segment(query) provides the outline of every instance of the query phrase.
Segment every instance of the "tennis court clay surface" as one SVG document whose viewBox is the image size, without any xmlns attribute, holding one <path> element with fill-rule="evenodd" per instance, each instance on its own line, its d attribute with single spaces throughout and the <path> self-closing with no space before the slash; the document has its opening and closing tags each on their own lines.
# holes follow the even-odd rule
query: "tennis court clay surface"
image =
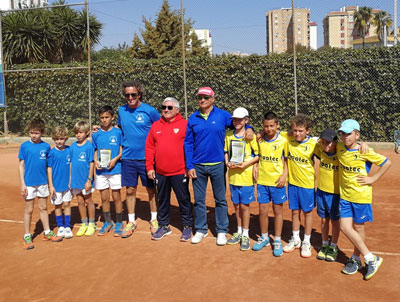
<svg viewBox="0 0 400 302">
<path fill-rule="evenodd" d="M 389 150 L 377 150 L 392 160 L 392 167 L 374 187 L 373 213 L 375 221 L 367 225 L 367 244 L 372 251 L 385 259 L 379 271 L 370 281 L 364 281 L 361 273 L 349 276 L 341 274 L 342 267 L 352 252 L 351 244 L 342 234 L 339 243 L 340 253 L 337 262 L 332 263 L 316 260 L 316 252 L 321 245 L 319 220 L 315 212 L 312 238 L 313 254 L 311 258 L 305 259 L 300 257 L 299 250 L 278 258 L 273 257 L 271 247 L 267 247 L 258 252 L 251 251 L 241 252 L 238 246 L 216 246 L 213 199 L 209 188 L 207 202 L 208 207 L 209 236 L 197 245 L 179 242 L 181 226 L 179 212 L 174 200 L 171 212 L 172 234 L 159 241 L 152 241 L 148 221 L 150 217 L 147 196 L 139 185 L 137 211 L 139 230 L 129 239 L 114 238 L 110 235 L 75 238 L 56 243 L 42 241 L 42 227 L 39 221 L 37 208 L 35 208 L 31 231 L 35 231 L 34 250 L 23 250 L 23 220 L 24 202 L 20 196 L 17 168 L 18 146 L 0 146 L 0 164 L 2 174 L 0 185 L 0 301 L 188 301 L 387 301 L 399 301 L 400 291 L 399 283 L 400 245 L 398 234 L 400 223 L 400 200 L 398 192 L 400 173 L 400 156 Z M 257 204 L 253 202 L 250 233 L 253 245 L 259 233 Z M 283 240 L 287 242 L 291 236 L 290 212 L 285 204 Z M 79 220 L 77 204 L 74 199 L 72 222 L 76 233 Z M 102 227 L 100 200 L 97 191 L 94 196 L 97 207 L 98 226 Z M 232 205 L 229 200 L 230 235 L 236 227 Z M 51 227 L 55 229 L 54 206 L 49 205 Z"/>
</svg>

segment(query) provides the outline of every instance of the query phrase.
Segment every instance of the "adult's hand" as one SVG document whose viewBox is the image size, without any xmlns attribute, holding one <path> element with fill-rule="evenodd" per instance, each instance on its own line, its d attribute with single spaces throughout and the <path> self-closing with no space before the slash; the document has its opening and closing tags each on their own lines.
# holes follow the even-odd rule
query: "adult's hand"
<svg viewBox="0 0 400 302">
<path fill-rule="evenodd" d="M 155 180 L 155 170 L 149 170 L 147 173 L 148 178 L 154 180 Z"/>
<path fill-rule="evenodd" d="M 194 168 L 188 171 L 188 176 L 193 179 L 196 178 L 197 178 L 196 170 Z"/>
</svg>

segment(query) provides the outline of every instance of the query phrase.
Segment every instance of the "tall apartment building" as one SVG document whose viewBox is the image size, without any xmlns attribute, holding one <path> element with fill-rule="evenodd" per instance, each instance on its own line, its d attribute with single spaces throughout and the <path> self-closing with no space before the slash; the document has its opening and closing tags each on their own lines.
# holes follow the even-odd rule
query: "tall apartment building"
<svg viewBox="0 0 400 302">
<path fill-rule="evenodd" d="M 0 3 L 0 10 L 14 10 L 31 7 L 36 6 L 43 6 L 48 5 L 48 0 L 1 0 Z"/>
<path fill-rule="evenodd" d="M 324 46 L 327 46 L 339 48 L 352 48 L 352 41 L 360 38 L 358 30 L 354 29 L 354 13 L 360 8 L 357 6 L 349 6 L 347 7 L 343 7 L 338 11 L 331 12 L 323 19 L 324 41 Z M 370 24 L 369 32 L 365 37 L 376 35 L 376 26 Z M 380 11 L 375 9 L 371 11 L 374 14 Z"/>
<path fill-rule="evenodd" d="M 195 32 L 198 38 L 198 39 L 202 41 L 202 47 L 207 46 L 210 53 L 212 56 L 212 38 L 210 30 L 206 29 L 195 29 Z"/>
<path fill-rule="evenodd" d="M 268 11 L 266 14 L 266 34 L 267 32 L 266 47 L 267 53 L 284 53 L 288 48 L 292 48 L 293 43 L 292 10 L 291 8 L 280 8 L 282 9 Z M 297 8 L 294 13 L 294 20 L 295 28 L 294 37 L 296 44 L 308 47 L 310 46 L 309 17 L 310 13 L 309 9 Z"/>
</svg>

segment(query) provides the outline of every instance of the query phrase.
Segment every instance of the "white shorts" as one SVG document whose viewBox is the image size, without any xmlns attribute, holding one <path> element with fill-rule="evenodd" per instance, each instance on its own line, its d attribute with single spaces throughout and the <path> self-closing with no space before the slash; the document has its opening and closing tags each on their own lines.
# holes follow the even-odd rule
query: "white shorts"
<svg viewBox="0 0 400 302">
<path fill-rule="evenodd" d="M 48 184 L 43 184 L 45 185 L 31 186 L 27 186 L 27 195 L 25 199 L 28 200 L 35 199 L 33 198 L 40 197 L 48 197 L 49 195 L 49 191 Z"/>
<path fill-rule="evenodd" d="M 121 183 L 121 174 L 115 174 L 113 175 L 107 174 L 103 175 L 96 175 L 96 189 L 98 190 L 102 190 L 110 188 L 113 190 L 118 190 L 122 188 Z"/>
<path fill-rule="evenodd" d="M 84 189 L 73 189 L 71 190 L 73 195 L 75 196 L 81 193 L 85 196 L 91 194 L 93 192 L 94 192 L 95 189 L 92 187 L 88 192 Z"/>
<path fill-rule="evenodd" d="M 55 193 L 55 197 L 52 197 L 50 198 L 51 204 L 55 205 L 59 205 L 63 203 L 66 203 L 71 201 L 73 197 L 71 191 L 69 190 L 68 190 L 61 192 L 57 192 Z"/>
</svg>

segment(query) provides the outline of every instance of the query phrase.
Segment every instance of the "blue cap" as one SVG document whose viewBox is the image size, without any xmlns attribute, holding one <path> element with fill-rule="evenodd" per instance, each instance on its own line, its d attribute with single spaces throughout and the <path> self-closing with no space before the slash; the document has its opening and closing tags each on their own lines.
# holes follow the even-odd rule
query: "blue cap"
<svg viewBox="0 0 400 302">
<path fill-rule="evenodd" d="M 360 127 L 359 123 L 355 120 L 351 119 L 347 119 L 341 123 L 341 126 L 338 131 L 340 131 L 346 133 L 350 133 L 354 130 L 356 130 L 360 132 Z"/>
</svg>

